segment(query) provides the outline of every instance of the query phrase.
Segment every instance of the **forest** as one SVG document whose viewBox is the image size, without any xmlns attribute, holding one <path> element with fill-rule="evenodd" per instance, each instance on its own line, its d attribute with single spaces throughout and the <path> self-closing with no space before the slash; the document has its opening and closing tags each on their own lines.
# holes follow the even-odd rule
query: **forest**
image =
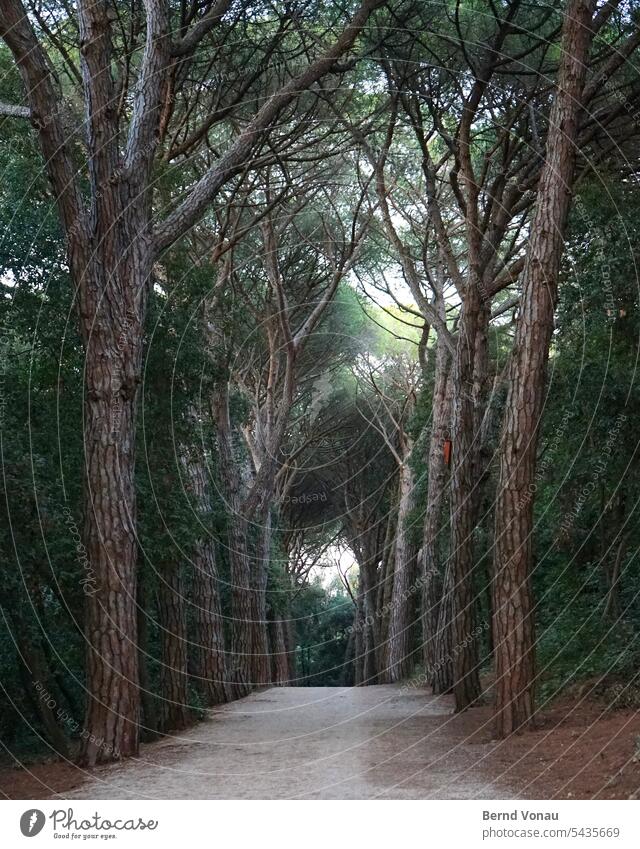
<svg viewBox="0 0 640 849">
<path fill-rule="evenodd" d="M 199 725 L 213 710 L 269 688 L 411 686 L 417 698 L 446 697 L 455 715 L 485 706 L 495 741 L 527 733 L 558 698 L 600 698 L 610 711 L 640 709 L 640 571 L 638 385 L 639 289 L 640 2 L 630 0 L 327 0 L 3 0 L 0 4 L 0 446 L 2 471 L 0 509 L 0 737 L 3 763 L 35 763 L 58 758 L 89 767 L 138 756 L 141 746 Z"/>
</svg>

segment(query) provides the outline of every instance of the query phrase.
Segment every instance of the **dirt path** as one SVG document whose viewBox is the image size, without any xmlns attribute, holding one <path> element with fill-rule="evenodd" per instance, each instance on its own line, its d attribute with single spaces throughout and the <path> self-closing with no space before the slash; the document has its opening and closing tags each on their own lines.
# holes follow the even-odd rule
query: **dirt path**
<svg viewBox="0 0 640 849">
<path fill-rule="evenodd" d="M 430 696 L 423 690 L 397 686 L 374 686 L 363 688 L 276 688 L 260 692 L 213 712 L 211 718 L 191 730 L 146 747 L 137 760 L 92 771 L 90 779 L 70 793 L 60 794 L 67 798 L 168 798 L 191 799 L 242 798 L 513 798 L 509 785 L 492 779 L 477 763 L 485 746 L 464 747 L 450 730 L 451 706 L 449 699 Z"/>
</svg>

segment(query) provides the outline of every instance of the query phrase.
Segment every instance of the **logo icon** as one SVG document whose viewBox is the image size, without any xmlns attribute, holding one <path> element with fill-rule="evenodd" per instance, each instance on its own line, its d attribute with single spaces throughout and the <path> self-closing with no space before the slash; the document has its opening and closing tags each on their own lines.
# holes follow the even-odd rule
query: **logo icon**
<svg viewBox="0 0 640 849">
<path fill-rule="evenodd" d="M 46 818 L 44 812 L 38 809 L 31 809 L 24 812 L 20 819 L 20 828 L 23 835 L 27 837 L 32 837 L 38 834 L 44 826 Z"/>
</svg>

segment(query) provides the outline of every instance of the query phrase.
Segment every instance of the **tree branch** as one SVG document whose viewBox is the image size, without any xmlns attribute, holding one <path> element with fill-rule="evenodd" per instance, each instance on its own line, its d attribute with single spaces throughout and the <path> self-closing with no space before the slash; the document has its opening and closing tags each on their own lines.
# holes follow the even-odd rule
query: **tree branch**
<svg viewBox="0 0 640 849">
<path fill-rule="evenodd" d="M 245 167 L 253 149 L 276 119 L 281 110 L 331 70 L 339 58 L 352 47 L 372 12 L 385 4 L 387 0 L 363 0 L 362 4 L 334 44 L 300 74 L 283 86 L 266 101 L 229 149 L 218 161 L 196 184 L 185 199 L 157 228 L 155 236 L 156 251 L 163 251 L 183 235 L 200 219 L 223 185 L 237 173 Z"/>
</svg>

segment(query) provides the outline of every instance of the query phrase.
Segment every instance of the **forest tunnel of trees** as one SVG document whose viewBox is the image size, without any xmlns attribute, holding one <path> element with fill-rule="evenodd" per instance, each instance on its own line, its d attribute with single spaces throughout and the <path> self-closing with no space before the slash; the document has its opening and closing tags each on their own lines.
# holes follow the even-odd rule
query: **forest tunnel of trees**
<svg viewBox="0 0 640 849">
<path fill-rule="evenodd" d="M 409 681 L 454 696 L 457 711 L 492 699 L 499 737 L 532 724 L 541 705 L 576 682 L 613 689 L 620 704 L 637 700 L 640 623 L 638 394 L 638 183 L 640 6 L 633 0 L 569 0 L 563 5 L 519 0 L 364 0 L 360 3 L 77 0 L 3 0 L 0 9 L 0 287 L 0 405 L 2 470 L 0 620 L 0 737 L 6 752 L 57 753 L 89 765 L 137 754 L 139 743 L 191 725 L 212 708 L 264 686 L 370 685 Z"/>
</svg>

